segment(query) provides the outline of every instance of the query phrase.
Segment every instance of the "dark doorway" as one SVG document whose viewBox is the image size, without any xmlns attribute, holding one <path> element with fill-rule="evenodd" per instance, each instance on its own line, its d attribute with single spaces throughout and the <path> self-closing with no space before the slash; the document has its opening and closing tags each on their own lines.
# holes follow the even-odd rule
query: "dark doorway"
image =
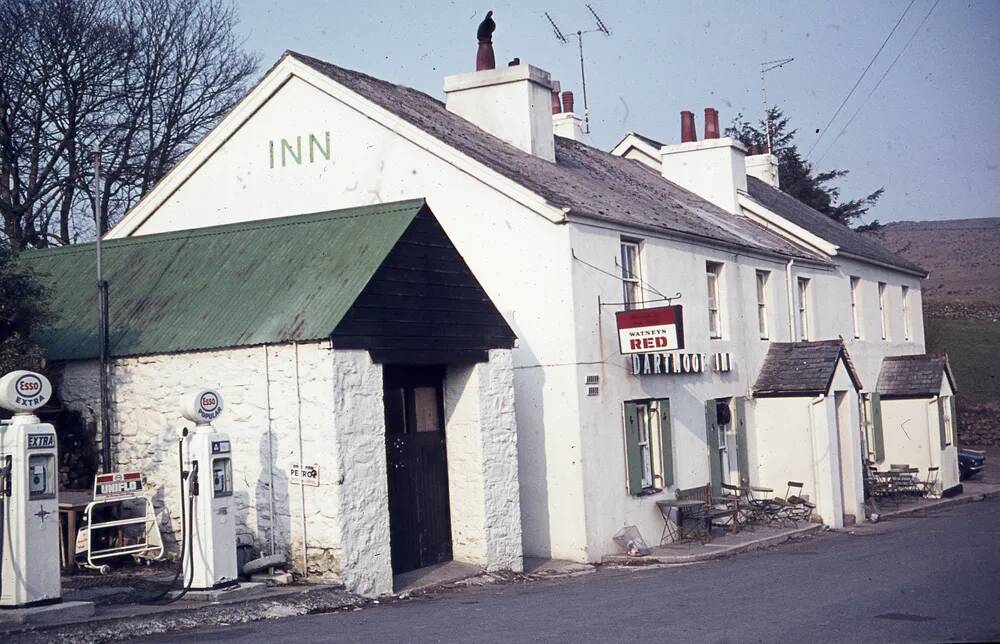
<svg viewBox="0 0 1000 644">
<path fill-rule="evenodd" d="M 392 570 L 396 574 L 450 560 L 452 556 L 450 513 L 442 388 L 444 369 L 440 367 L 387 366 L 383 369 Z"/>
</svg>

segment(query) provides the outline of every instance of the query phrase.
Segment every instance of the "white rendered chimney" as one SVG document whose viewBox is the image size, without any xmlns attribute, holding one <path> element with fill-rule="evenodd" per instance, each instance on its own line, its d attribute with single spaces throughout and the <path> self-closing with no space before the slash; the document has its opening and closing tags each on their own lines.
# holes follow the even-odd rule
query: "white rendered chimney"
<svg viewBox="0 0 1000 644">
<path fill-rule="evenodd" d="M 746 148 L 738 141 L 730 137 L 719 137 L 718 112 L 709 107 L 706 112 L 706 140 L 697 142 L 692 112 L 681 112 L 683 143 L 663 146 L 660 150 L 661 170 L 663 176 L 733 214 L 740 214 L 741 210 L 737 200 L 737 191 L 747 191 L 746 171 Z"/>
<path fill-rule="evenodd" d="M 561 137 L 581 142 L 586 142 L 586 135 L 583 130 L 582 119 L 574 113 L 568 113 L 564 112 L 552 116 L 554 134 Z"/>
<path fill-rule="evenodd" d="M 661 172 L 665 178 L 676 183 L 729 212 L 739 215 L 740 209 L 737 200 L 737 190 L 747 190 L 745 158 L 746 150 L 741 143 L 729 137 L 665 146 L 661 148 Z"/>
<path fill-rule="evenodd" d="M 761 180 L 775 188 L 780 188 L 779 181 L 778 161 L 776 156 L 769 153 L 746 156 L 745 161 L 747 174 Z"/>
<path fill-rule="evenodd" d="M 552 162 L 555 161 L 553 133 L 552 82 L 549 73 L 530 65 L 524 64 L 497 69 L 485 70 L 446 77 L 444 83 L 447 109 L 493 135 L 529 153 Z"/>
</svg>

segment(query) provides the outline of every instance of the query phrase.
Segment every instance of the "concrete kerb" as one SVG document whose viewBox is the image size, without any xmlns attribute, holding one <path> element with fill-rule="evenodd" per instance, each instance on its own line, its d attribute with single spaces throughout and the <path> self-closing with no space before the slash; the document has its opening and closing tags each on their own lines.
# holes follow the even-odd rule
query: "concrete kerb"
<svg viewBox="0 0 1000 644">
<path fill-rule="evenodd" d="M 976 484 L 967 484 L 966 487 L 970 488 L 969 492 L 953 497 L 935 500 L 930 502 L 880 513 L 880 521 L 887 519 L 902 517 L 945 509 L 951 507 L 982 501 L 986 499 L 1000 496 L 1000 486 Z"/>
<path fill-rule="evenodd" d="M 728 557 L 736 554 L 763 549 L 797 538 L 828 529 L 824 524 L 812 524 L 807 526 L 786 531 L 781 533 L 747 541 L 742 543 L 723 546 L 693 554 L 655 554 L 639 557 L 634 557 L 626 555 L 611 555 L 603 557 L 603 564 L 614 566 L 638 566 L 662 564 L 672 565 L 687 564 Z"/>
</svg>

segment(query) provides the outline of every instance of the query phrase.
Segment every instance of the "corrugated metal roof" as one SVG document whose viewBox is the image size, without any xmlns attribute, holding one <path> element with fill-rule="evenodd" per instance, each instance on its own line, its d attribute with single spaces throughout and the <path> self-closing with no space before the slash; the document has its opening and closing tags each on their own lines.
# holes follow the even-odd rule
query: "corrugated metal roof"
<svg viewBox="0 0 1000 644">
<path fill-rule="evenodd" d="M 110 351 L 115 356 L 152 354 L 328 338 L 425 202 L 421 199 L 386 204 L 107 241 L 102 244 L 104 273 L 109 285 Z M 68 247 L 26 252 L 20 260 L 34 270 L 51 291 L 51 309 L 62 314 L 36 335 L 50 361 L 97 358 L 96 261 L 94 243 Z"/>
</svg>

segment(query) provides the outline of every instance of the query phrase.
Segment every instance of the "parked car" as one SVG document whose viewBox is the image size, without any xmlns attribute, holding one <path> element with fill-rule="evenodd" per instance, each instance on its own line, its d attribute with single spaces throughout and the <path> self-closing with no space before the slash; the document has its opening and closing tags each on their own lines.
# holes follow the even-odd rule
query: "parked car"
<svg viewBox="0 0 1000 644">
<path fill-rule="evenodd" d="M 958 454 L 960 473 L 960 479 L 964 480 L 975 476 L 984 468 L 986 455 L 985 451 L 976 450 L 965 448 L 960 448 Z"/>
</svg>

